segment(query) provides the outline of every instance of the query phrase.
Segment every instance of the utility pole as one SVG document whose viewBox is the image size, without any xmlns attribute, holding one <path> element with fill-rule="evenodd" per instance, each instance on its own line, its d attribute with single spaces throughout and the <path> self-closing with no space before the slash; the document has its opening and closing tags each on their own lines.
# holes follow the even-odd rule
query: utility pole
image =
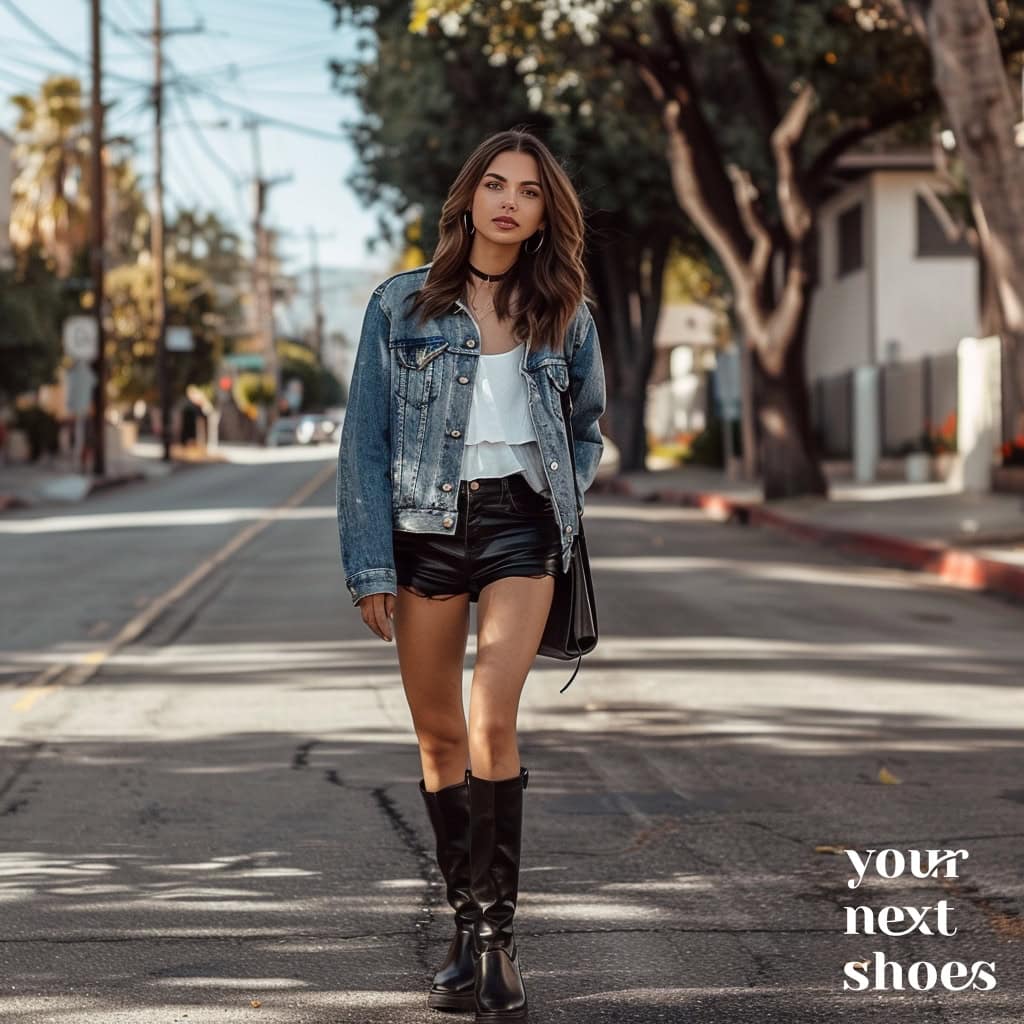
<svg viewBox="0 0 1024 1024">
<path fill-rule="evenodd" d="M 310 247 L 311 273 L 311 295 L 313 322 L 313 335 L 314 349 L 318 359 L 322 365 L 324 350 L 324 316 L 322 302 L 318 248 L 318 241 L 332 237 L 334 233 L 319 235 L 311 225 L 307 230 Z"/>
<path fill-rule="evenodd" d="M 97 328 L 97 351 L 94 367 L 96 382 L 93 394 L 94 420 L 94 475 L 102 477 L 106 474 L 105 399 L 106 374 L 103 325 L 104 303 L 104 216 L 105 182 L 103 162 L 104 117 L 102 94 L 101 0 L 91 0 L 92 81 L 91 86 L 91 181 L 90 197 L 91 245 L 90 257 L 94 310 Z"/>
<path fill-rule="evenodd" d="M 154 116 L 154 205 L 151 230 L 151 247 L 154 281 L 154 316 L 157 338 L 157 371 L 161 412 L 161 432 L 163 447 L 163 461 L 168 462 L 171 458 L 171 404 L 169 371 L 166 347 L 166 307 L 164 253 L 163 141 L 163 72 L 162 41 L 167 35 L 203 32 L 202 26 L 182 29 L 164 29 L 162 25 L 162 0 L 154 0 L 151 39 L 154 51 L 154 77 L 153 94 Z"/>
<path fill-rule="evenodd" d="M 274 379 L 275 409 L 282 395 L 280 374 L 275 346 L 273 308 L 273 292 L 271 276 L 271 254 L 270 233 L 264 223 L 268 192 L 271 187 L 291 180 L 291 174 L 268 179 L 263 178 L 259 136 L 259 119 L 251 118 L 242 123 L 252 132 L 252 147 L 254 174 L 253 185 L 253 285 L 255 324 L 257 335 L 261 337 L 265 356 L 266 372 Z"/>
</svg>

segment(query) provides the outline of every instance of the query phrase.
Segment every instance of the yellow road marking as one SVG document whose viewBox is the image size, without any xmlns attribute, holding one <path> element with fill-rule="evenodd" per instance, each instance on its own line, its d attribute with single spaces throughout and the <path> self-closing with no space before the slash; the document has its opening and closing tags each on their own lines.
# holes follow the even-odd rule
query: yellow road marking
<svg viewBox="0 0 1024 1024">
<path fill-rule="evenodd" d="M 94 675 L 102 664 L 121 648 L 137 638 L 171 605 L 182 598 L 218 567 L 229 559 L 264 530 L 282 517 L 282 513 L 303 503 L 337 472 L 332 462 L 278 506 L 269 509 L 176 584 L 154 600 L 141 612 L 128 622 L 106 646 L 89 652 L 77 663 L 51 665 L 27 684 L 13 707 L 14 711 L 28 711 L 39 700 L 50 693 L 68 686 L 81 685 Z M 61 676 L 59 683 L 50 683 L 57 675 Z"/>
</svg>

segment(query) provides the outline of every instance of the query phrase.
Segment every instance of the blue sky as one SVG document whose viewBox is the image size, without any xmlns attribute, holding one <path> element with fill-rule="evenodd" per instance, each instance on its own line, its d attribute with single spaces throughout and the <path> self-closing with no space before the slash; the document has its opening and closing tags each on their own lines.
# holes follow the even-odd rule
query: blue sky
<svg viewBox="0 0 1024 1024">
<path fill-rule="evenodd" d="M 356 117 L 355 104 L 330 89 L 329 58 L 354 54 L 354 37 L 333 27 L 333 12 L 323 0 L 163 0 L 164 28 L 190 28 L 202 22 L 204 33 L 175 35 L 165 40 L 165 80 L 181 75 L 192 83 L 187 89 L 168 87 L 165 104 L 165 184 L 168 213 L 181 204 L 215 210 L 231 222 L 249 244 L 253 164 L 251 132 L 242 126 L 248 111 L 323 134 L 303 134 L 264 122 L 259 133 L 264 176 L 292 176 L 270 190 L 268 224 L 295 236 L 281 238 L 286 270 L 294 272 L 309 265 L 309 226 L 326 236 L 318 243 L 322 265 L 389 269 L 389 256 L 383 248 L 371 256 L 363 243 L 376 232 L 373 211 L 365 209 L 343 182 L 357 159 L 341 133 L 340 122 Z M 18 92 L 34 91 L 49 72 L 76 72 L 89 82 L 89 0 L 0 0 L 0 128 L 10 132 L 16 116 L 8 97 Z M 149 41 L 141 34 L 151 28 L 152 0 L 102 0 L 104 24 L 105 97 L 119 101 L 108 117 L 107 134 L 125 134 L 138 141 L 136 163 L 148 191 L 152 164 L 152 113 L 147 91 L 153 66 Z M 49 42 L 16 17 L 16 7 L 54 40 Z"/>
</svg>

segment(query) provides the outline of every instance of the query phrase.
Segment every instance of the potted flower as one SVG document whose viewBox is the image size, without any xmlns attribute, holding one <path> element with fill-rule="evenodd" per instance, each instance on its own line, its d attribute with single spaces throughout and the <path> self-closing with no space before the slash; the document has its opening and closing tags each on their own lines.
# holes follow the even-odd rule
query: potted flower
<svg viewBox="0 0 1024 1024">
<path fill-rule="evenodd" d="M 941 480 L 947 480 L 957 457 L 957 414 L 954 410 L 946 417 L 938 428 L 932 429 L 926 423 L 926 430 L 929 440 L 929 449 L 933 457 L 932 462 L 932 473 L 935 478 Z"/>
</svg>

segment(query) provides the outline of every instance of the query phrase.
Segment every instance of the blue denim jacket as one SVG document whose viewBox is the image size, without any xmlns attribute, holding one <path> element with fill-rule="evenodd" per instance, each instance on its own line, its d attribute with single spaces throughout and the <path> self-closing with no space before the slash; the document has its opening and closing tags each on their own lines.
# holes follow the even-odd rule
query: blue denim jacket
<svg viewBox="0 0 1024 1024">
<path fill-rule="evenodd" d="M 352 376 L 338 455 L 337 510 L 342 563 L 353 604 L 372 593 L 398 593 L 391 530 L 457 535 L 459 515 L 457 506 L 464 441 L 481 341 L 478 325 L 460 300 L 447 315 L 421 323 L 406 314 L 406 299 L 426 282 L 430 263 L 389 277 L 373 291 L 365 313 Z M 584 493 L 595 477 L 603 446 L 598 420 L 605 407 L 605 379 L 595 324 L 587 305 L 581 302 L 567 331 L 562 351 L 532 351 L 524 344 L 520 372 L 528 382 L 529 404 L 562 543 L 563 571 L 568 569 L 572 539 L 578 529 Z M 560 395 L 570 388 L 577 478 L 573 483 Z"/>
</svg>

